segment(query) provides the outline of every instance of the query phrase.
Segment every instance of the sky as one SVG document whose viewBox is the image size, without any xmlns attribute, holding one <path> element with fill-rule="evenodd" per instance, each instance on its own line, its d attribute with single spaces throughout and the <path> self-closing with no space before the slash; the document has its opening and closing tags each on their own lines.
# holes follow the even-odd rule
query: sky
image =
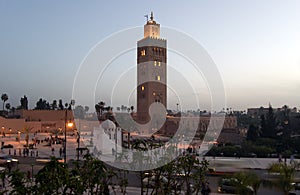
<svg viewBox="0 0 300 195">
<path fill-rule="evenodd" d="M 238 110 L 244 110 L 250 107 L 266 106 L 270 103 L 275 107 L 280 107 L 284 105 L 300 108 L 300 1 L 294 0 L 264 0 L 242 1 L 238 0 L 216 1 L 134 1 L 40 1 L 34 0 L 18 1 L 0 0 L 0 94 L 7 93 L 12 106 L 18 107 L 20 98 L 25 94 L 29 99 L 29 107 L 33 108 L 39 98 L 43 98 L 51 102 L 55 99 L 62 99 L 69 102 L 72 97 L 73 84 L 80 66 L 93 47 L 117 32 L 130 28 L 144 25 L 146 19 L 144 15 L 154 12 L 155 20 L 160 23 L 162 27 L 169 27 L 189 35 L 203 47 L 214 62 L 222 79 L 226 96 L 226 106 Z M 126 62 L 135 65 L 136 61 L 135 51 L 133 50 L 117 58 L 113 64 L 112 72 Z M 174 67 L 179 67 L 190 63 L 170 52 L 168 56 L 168 62 Z M 126 105 L 134 104 L 134 91 L 130 97 L 123 98 L 120 94 L 115 102 Z M 185 87 L 176 84 L 176 68 L 168 70 L 168 81 L 172 86 Z M 169 91 L 168 107 L 172 109 L 176 108 L 177 97 Z M 185 98 L 186 109 L 198 108 L 193 99 L 188 94 Z M 186 72 L 180 72 L 188 77 L 193 86 L 205 86 L 202 81 L 195 80 L 188 74 L 189 67 Z M 134 68 L 128 78 L 128 85 L 134 85 L 136 80 Z M 203 101 L 199 109 L 207 109 L 209 103 Z M 96 96 L 96 98 L 108 101 L 108 97 Z M 210 92 L 207 87 L 204 91 Z M 104 80 L 102 84 L 109 82 Z"/>
</svg>

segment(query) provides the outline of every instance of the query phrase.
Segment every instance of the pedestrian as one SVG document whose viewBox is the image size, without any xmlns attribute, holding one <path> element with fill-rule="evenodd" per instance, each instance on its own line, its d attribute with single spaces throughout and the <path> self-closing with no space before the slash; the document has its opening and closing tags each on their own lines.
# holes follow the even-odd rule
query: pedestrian
<svg viewBox="0 0 300 195">
<path fill-rule="evenodd" d="M 205 182 L 202 182 L 202 187 L 201 194 L 204 195 L 209 195 L 211 192 L 211 190 L 209 186 L 209 183 L 207 182 L 203 183 Z"/>
<path fill-rule="evenodd" d="M 290 157 L 290 164 L 294 163 L 294 156 L 293 153 Z"/>
<path fill-rule="evenodd" d="M 27 174 L 27 179 L 30 180 L 31 178 L 31 173 L 28 169 Z"/>
<path fill-rule="evenodd" d="M 16 156 L 16 149 L 14 149 L 14 156 Z"/>
<path fill-rule="evenodd" d="M 8 167 L 8 171 L 10 175 L 11 172 L 11 163 L 7 163 L 9 164 L 7 165 Z"/>
<path fill-rule="evenodd" d="M 110 193 L 109 194 L 109 189 L 108 184 L 104 184 L 104 190 L 103 194 L 105 195 L 109 195 Z"/>
<path fill-rule="evenodd" d="M 38 157 L 38 149 L 36 152 L 36 157 Z"/>
<path fill-rule="evenodd" d="M 55 150 L 53 146 L 51 150 L 52 151 L 52 155 L 54 155 L 54 150 Z"/>
<path fill-rule="evenodd" d="M 9 155 L 11 155 L 11 149 L 9 149 Z"/>
<path fill-rule="evenodd" d="M 60 147 L 59 152 L 60 158 L 62 155 L 62 147 L 61 149 Z"/>
<path fill-rule="evenodd" d="M 19 156 L 21 156 L 22 155 L 21 148 L 19 148 Z"/>
<path fill-rule="evenodd" d="M 286 166 L 287 162 L 287 157 L 284 157 L 284 163 Z"/>
<path fill-rule="evenodd" d="M 5 188 L 5 175 L 2 175 L 1 179 L 2 177 L 2 188 Z"/>
<path fill-rule="evenodd" d="M 278 160 L 280 164 L 282 161 L 282 155 L 280 153 L 279 158 Z"/>
</svg>

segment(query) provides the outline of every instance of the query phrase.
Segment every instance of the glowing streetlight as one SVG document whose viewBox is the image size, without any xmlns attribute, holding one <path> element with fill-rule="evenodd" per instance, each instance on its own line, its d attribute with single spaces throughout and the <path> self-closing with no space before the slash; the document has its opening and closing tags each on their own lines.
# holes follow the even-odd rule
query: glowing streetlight
<svg viewBox="0 0 300 195">
<path fill-rule="evenodd" d="M 18 140 L 20 144 L 20 136 L 21 132 L 19 130 L 18 133 Z"/>
<path fill-rule="evenodd" d="M 67 125 L 69 128 L 73 127 L 73 123 L 69 121 L 67 124 Z"/>
<path fill-rule="evenodd" d="M 67 154 L 67 135 L 66 137 L 67 133 L 67 128 L 71 128 L 73 127 L 73 123 L 72 122 L 67 120 L 68 111 L 66 108 L 65 113 L 65 127 L 64 138 L 65 136 L 64 145 L 64 161 L 65 165 L 67 162 L 67 158 L 66 160 Z"/>
</svg>

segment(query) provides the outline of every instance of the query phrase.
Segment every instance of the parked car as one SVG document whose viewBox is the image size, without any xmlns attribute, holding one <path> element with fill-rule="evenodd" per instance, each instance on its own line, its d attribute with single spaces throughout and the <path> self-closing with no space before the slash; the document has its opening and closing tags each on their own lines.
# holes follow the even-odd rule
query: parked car
<svg viewBox="0 0 300 195">
<path fill-rule="evenodd" d="M 300 182 L 295 182 L 297 183 L 292 183 L 293 189 L 294 190 L 289 191 L 289 195 L 300 195 Z"/>
<path fill-rule="evenodd" d="M 151 176 L 150 174 L 150 176 L 143 179 L 143 184 L 146 186 L 150 187 L 154 187 L 155 185 L 155 180 L 156 178 L 155 177 L 157 176 L 153 175 Z M 159 179 L 160 183 L 167 183 L 168 181 L 168 179 L 166 177 L 162 176 L 161 175 Z"/>
<path fill-rule="evenodd" d="M 225 193 L 229 193 L 234 194 L 238 193 L 238 185 L 239 187 L 241 183 L 238 183 L 241 181 L 239 181 L 235 178 L 222 178 L 219 183 L 218 192 Z M 251 186 L 247 186 L 246 188 L 247 192 L 246 194 L 253 194 L 254 192 L 253 188 Z"/>
</svg>

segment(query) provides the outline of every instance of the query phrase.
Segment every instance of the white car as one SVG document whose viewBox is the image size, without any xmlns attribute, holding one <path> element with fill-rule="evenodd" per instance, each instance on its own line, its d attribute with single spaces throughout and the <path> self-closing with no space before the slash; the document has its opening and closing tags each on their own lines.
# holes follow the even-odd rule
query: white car
<svg viewBox="0 0 300 195">
<path fill-rule="evenodd" d="M 15 159 L 10 156 L 11 155 L 4 154 L 0 154 L 0 164 L 14 163 L 18 163 L 20 161 L 17 159 Z"/>
</svg>

